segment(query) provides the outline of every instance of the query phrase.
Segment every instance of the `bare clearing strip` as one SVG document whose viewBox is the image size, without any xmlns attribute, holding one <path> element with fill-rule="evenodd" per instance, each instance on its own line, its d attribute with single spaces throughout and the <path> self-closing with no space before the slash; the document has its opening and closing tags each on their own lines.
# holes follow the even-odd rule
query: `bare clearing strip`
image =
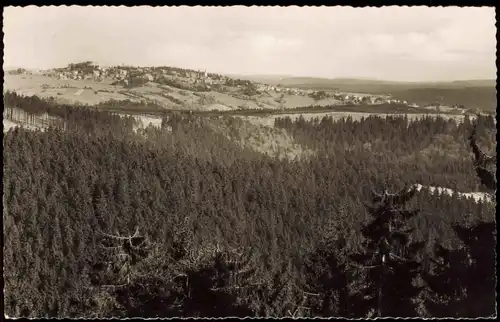
<svg viewBox="0 0 500 322">
<path fill-rule="evenodd" d="M 158 118 L 146 116 L 133 116 L 134 118 L 138 123 L 137 128 L 145 128 L 149 126 L 153 126 L 159 128 L 161 128 L 162 120 L 161 118 Z"/>
<path fill-rule="evenodd" d="M 37 126 L 35 125 L 28 125 L 27 123 L 19 122 L 15 122 L 8 120 L 4 118 L 3 121 L 3 125 L 4 129 L 3 131 L 4 133 L 9 131 L 9 130 L 13 128 L 18 127 L 30 130 L 34 130 L 38 129 L 42 131 L 44 131 L 45 127 L 44 125 Z"/>
</svg>

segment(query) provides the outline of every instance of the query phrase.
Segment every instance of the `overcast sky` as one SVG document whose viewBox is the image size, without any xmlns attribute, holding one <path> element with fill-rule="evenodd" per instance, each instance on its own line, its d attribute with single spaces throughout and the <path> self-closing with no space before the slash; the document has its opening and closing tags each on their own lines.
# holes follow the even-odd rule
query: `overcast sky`
<svg viewBox="0 0 500 322">
<path fill-rule="evenodd" d="M 4 67 L 44 68 L 63 67 L 69 63 L 89 60 L 108 65 L 126 64 L 143 66 L 162 65 L 199 69 L 222 73 L 247 74 L 279 74 L 300 76 L 339 77 L 358 77 L 408 81 L 430 81 L 468 79 L 496 79 L 495 53 L 496 49 L 495 11 L 493 7 L 473 8 L 448 7 L 442 8 L 414 7 L 359 8 L 341 7 L 184 7 L 90 7 L 64 6 L 38 7 L 4 7 Z"/>
</svg>

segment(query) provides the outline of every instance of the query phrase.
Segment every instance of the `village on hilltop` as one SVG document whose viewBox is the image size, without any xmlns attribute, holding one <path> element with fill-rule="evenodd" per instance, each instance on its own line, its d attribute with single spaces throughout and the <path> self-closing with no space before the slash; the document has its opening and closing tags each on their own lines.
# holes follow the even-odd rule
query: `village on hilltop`
<svg viewBox="0 0 500 322">
<path fill-rule="evenodd" d="M 104 67 L 90 61 L 78 63 L 72 63 L 65 67 L 35 72 L 23 69 L 11 70 L 8 74 L 23 75 L 31 75 L 36 74 L 60 80 L 87 81 L 98 83 L 111 80 L 111 85 L 121 86 L 125 90 L 135 89 L 150 84 L 155 84 L 160 88 L 167 91 L 170 95 L 160 94 L 169 99 L 177 106 L 189 106 L 189 104 L 180 97 L 176 97 L 172 92 L 177 92 L 184 95 L 189 92 L 205 105 L 216 105 L 215 110 L 227 106 L 239 109 L 264 108 L 285 109 L 290 107 L 303 107 L 316 104 L 321 105 L 362 105 L 399 104 L 419 109 L 419 105 L 385 95 L 380 95 L 353 93 L 345 93 L 334 90 L 329 91 L 288 87 L 259 83 L 248 80 L 237 79 L 224 75 L 204 71 L 165 66 L 159 67 L 149 67 L 123 66 Z M 219 100 L 215 97 L 209 97 L 208 93 L 229 95 L 233 99 L 238 99 L 238 103 L 229 104 L 224 100 Z M 424 108 L 447 110 L 457 110 L 457 106 L 452 107 L 429 104 Z M 119 92 L 131 98 L 137 98 L 139 94 L 122 91 Z M 152 100 L 153 102 L 165 106 L 160 100 Z M 256 104 L 242 103 L 240 101 L 252 101 Z M 51 85 L 43 84 L 45 89 Z M 70 85 L 58 85 L 63 88 Z"/>
</svg>

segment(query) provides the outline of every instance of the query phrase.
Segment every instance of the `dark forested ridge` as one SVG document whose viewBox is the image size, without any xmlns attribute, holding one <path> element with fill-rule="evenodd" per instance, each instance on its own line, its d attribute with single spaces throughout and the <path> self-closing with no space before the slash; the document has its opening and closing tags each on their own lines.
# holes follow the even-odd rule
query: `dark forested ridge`
<svg viewBox="0 0 500 322">
<path fill-rule="evenodd" d="M 496 228 L 494 222 L 495 203 L 466 200 L 458 194 L 447 196 L 410 188 L 414 183 L 452 188 L 462 192 L 484 190 L 474 170 L 481 166 L 473 159 L 468 139 L 476 123 L 466 118 L 463 123 L 430 117 L 411 122 L 405 117 L 333 120 L 327 117 L 314 121 L 277 119 L 275 126 L 285 129 L 300 144 L 317 152 L 311 158 L 293 161 L 266 156 L 238 145 L 210 127 L 211 118 L 182 115 L 165 117 L 162 129 L 151 127 L 135 133 L 132 119 L 83 108 L 61 107 L 45 101 L 48 116 L 56 114 L 62 120 L 43 132 L 14 128 L 4 134 L 4 169 L 3 190 L 5 314 L 18 317 L 125 317 L 312 316 L 367 317 L 371 316 L 474 317 L 495 315 L 495 262 Z M 477 120 L 477 144 L 487 153 L 495 148 L 493 117 L 480 116 Z M 42 103 L 33 98 L 16 97 L 8 103 L 33 114 Z"/>
</svg>

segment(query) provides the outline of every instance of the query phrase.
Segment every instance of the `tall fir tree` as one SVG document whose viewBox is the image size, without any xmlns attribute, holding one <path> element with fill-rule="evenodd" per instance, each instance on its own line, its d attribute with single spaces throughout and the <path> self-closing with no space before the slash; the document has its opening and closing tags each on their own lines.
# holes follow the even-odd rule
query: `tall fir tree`
<svg viewBox="0 0 500 322">
<path fill-rule="evenodd" d="M 385 191 L 382 195 L 374 193 L 372 200 L 373 205 L 366 205 L 369 213 L 374 219 L 362 228 L 362 233 L 365 239 L 364 248 L 365 252 L 349 256 L 353 265 L 365 271 L 364 285 L 359 287 L 351 296 L 350 301 L 351 311 L 361 317 L 413 317 L 418 316 L 419 309 L 417 301 L 422 290 L 421 286 L 414 285 L 421 272 L 421 263 L 417 260 L 419 252 L 424 246 L 424 242 L 414 242 L 410 235 L 412 230 L 408 226 L 407 220 L 418 214 L 420 210 L 410 210 L 404 209 L 405 204 L 416 194 L 416 188 L 404 189 L 396 194 L 390 194 Z"/>
</svg>

